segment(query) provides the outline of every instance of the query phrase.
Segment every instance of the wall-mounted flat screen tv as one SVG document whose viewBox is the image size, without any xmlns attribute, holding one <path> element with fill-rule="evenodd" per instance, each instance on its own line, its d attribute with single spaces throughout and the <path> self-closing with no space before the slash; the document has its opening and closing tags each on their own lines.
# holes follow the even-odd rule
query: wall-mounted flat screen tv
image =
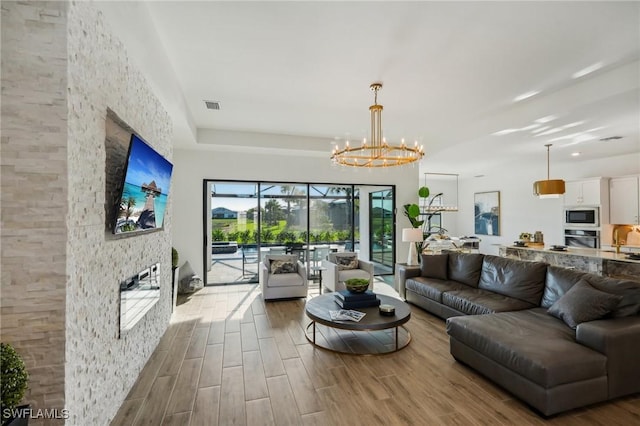
<svg viewBox="0 0 640 426">
<path fill-rule="evenodd" d="M 119 234 L 157 230 L 163 227 L 173 165 L 145 142 L 138 135 L 132 134 L 130 143 L 121 195 L 117 207 L 116 220 L 113 233 Z"/>
</svg>

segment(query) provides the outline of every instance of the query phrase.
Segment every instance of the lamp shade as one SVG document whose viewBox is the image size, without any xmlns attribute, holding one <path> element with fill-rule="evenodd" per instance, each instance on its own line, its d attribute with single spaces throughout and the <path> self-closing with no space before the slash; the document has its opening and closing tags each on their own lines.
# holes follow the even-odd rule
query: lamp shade
<svg viewBox="0 0 640 426">
<path fill-rule="evenodd" d="M 547 180 L 542 180 L 534 182 L 533 187 L 533 194 L 541 198 L 557 198 L 561 195 L 565 193 L 565 184 L 564 180 L 554 179 L 555 180 L 550 179 L 550 165 L 549 167 L 550 148 L 553 144 L 544 144 L 547 149 Z"/>
<path fill-rule="evenodd" d="M 402 231 L 402 241 L 405 242 L 419 242 L 423 241 L 423 234 L 421 229 L 419 228 L 404 228 Z"/>
<path fill-rule="evenodd" d="M 546 180 L 538 181 L 534 182 L 533 187 L 534 196 L 535 195 L 541 198 L 549 198 L 558 197 L 565 193 L 565 184 L 564 180 Z"/>
</svg>

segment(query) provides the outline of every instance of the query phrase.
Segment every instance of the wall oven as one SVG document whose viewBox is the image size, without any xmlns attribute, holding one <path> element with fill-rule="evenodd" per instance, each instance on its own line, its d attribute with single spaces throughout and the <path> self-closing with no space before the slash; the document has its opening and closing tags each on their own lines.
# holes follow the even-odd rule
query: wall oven
<svg viewBox="0 0 640 426">
<path fill-rule="evenodd" d="M 565 208 L 564 213 L 564 223 L 565 227 L 575 227 L 579 228 L 584 227 L 600 227 L 599 214 L 599 207 L 576 207 L 574 208 Z"/>
<path fill-rule="evenodd" d="M 600 232 L 595 230 L 567 229 L 565 229 L 565 245 L 569 247 L 583 248 L 600 249 Z"/>
</svg>

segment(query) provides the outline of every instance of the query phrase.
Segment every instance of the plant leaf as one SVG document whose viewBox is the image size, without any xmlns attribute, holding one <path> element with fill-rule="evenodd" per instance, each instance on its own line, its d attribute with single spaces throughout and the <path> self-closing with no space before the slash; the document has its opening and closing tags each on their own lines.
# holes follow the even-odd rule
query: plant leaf
<svg viewBox="0 0 640 426">
<path fill-rule="evenodd" d="M 420 213 L 420 209 L 418 205 L 416 204 L 409 204 L 407 208 L 407 213 L 409 218 L 413 218 L 417 217 Z"/>
</svg>

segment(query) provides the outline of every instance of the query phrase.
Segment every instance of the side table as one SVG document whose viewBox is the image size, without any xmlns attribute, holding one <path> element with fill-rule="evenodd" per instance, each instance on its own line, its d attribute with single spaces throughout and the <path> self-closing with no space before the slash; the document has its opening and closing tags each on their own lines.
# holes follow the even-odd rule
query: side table
<svg viewBox="0 0 640 426">
<path fill-rule="evenodd" d="M 410 266 L 405 263 L 395 263 L 395 288 L 398 292 L 402 300 L 406 300 L 405 282 L 407 278 L 416 277 L 420 275 L 420 265 Z"/>
<path fill-rule="evenodd" d="M 319 294 L 322 294 L 322 272 L 327 270 L 327 268 L 323 266 L 314 266 L 316 267 L 311 267 L 311 270 L 316 271 L 318 272 L 319 286 Z"/>
</svg>

